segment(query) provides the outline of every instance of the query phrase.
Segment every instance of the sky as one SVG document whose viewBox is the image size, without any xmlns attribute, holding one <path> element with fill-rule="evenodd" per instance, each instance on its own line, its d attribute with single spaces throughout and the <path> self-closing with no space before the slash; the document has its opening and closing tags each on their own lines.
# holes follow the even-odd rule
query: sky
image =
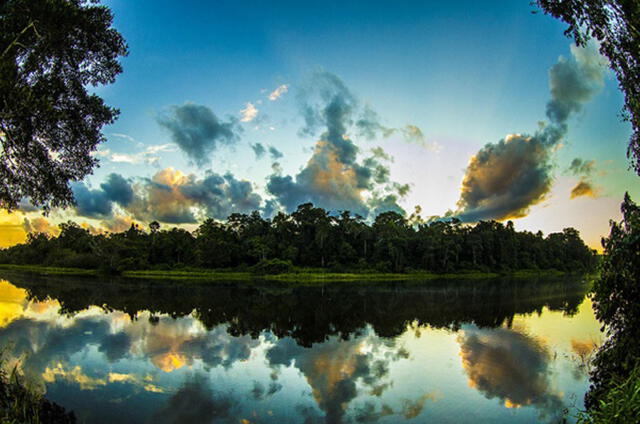
<svg viewBox="0 0 640 424">
<path fill-rule="evenodd" d="M 92 89 L 121 112 L 118 121 L 102 130 L 108 140 L 94 153 L 101 165 L 82 182 L 73 184 L 77 207 L 53 211 L 45 217 L 27 205 L 15 213 L 0 212 L 0 248 L 24 241 L 27 231 L 54 231 L 58 223 L 71 219 L 93 230 L 121 231 L 135 221 L 145 227 L 152 221 L 194 229 L 206 216 L 222 220 L 231 213 L 259 210 L 267 217 L 309 201 L 332 211 L 349 210 L 371 219 L 381 212 L 392 210 L 410 215 L 418 205 L 421 217 L 455 217 L 470 223 L 483 219 L 513 220 L 516 229 L 549 233 L 575 226 L 590 247 L 600 249 L 600 238 L 609 232 L 609 219 L 620 220 L 619 205 L 626 190 L 636 200 L 640 195 L 636 175 L 627 168 L 626 147 L 632 128 L 619 118 L 624 100 L 614 76 L 593 44 L 579 49 L 563 33 L 566 25 L 539 12 L 528 1 L 390 2 L 270 2 L 194 1 L 186 2 L 105 0 L 115 15 L 114 25 L 126 38 L 131 54 L 122 60 L 124 71 L 114 84 Z"/>
</svg>

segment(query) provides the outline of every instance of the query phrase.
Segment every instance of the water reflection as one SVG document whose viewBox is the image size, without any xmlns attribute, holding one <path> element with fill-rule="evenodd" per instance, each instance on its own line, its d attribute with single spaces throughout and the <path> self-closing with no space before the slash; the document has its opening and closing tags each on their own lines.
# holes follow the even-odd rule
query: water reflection
<svg viewBox="0 0 640 424">
<path fill-rule="evenodd" d="M 25 375 L 46 387 L 48 397 L 75 411 L 85 422 L 321 422 L 325 423 L 414 421 L 497 422 L 553 421 L 567 404 L 568 394 L 580 399 L 588 384 L 583 374 L 576 373 L 576 353 L 587 355 L 588 343 L 599 341 L 598 326 L 584 301 L 585 285 L 577 281 L 519 282 L 507 281 L 412 284 L 339 285 L 293 288 L 288 286 L 230 285 L 205 286 L 112 281 L 97 281 L 39 278 L 10 274 L 0 284 L 0 340 L 11 343 L 11 356 L 19 359 Z M 559 324 L 564 323 L 566 334 L 554 334 Z"/>
<path fill-rule="evenodd" d="M 458 338 L 463 367 L 469 378 L 469 385 L 483 393 L 488 398 L 498 397 L 507 408 L 516 408 L 527 405 L 534 405 L 554 414 L 560 413 L 563 408 L 561 397 L 550 387 L 549 374 L 549 364 L 551 357 L 548 347 L 535 338 L 516 330 L 507 328 L 481 329 L 469 325 L 461 331 Z"/>
</svg>

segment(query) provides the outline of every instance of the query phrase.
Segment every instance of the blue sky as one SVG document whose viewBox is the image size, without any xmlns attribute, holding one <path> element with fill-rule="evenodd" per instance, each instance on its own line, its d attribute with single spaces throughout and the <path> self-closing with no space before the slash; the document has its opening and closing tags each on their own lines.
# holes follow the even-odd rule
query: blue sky
<svg viewBox="0 0 640 424">
<path fill-rule="evenodd" d="M 313 153 L 323 133 L 302 134 L 305 124 L 301 110 L 304 96 L 312 91 L 318 74 L 337 78 L 357 101 L 350 119 L 355 122 L 367 107 L 376 112 L 380 126 L 398 129 L 388 138 L 378 134 L 369 141 L 350 126 L 343 135 L 358 149 L 356 172 L 374 147 L 381 147 L 394 161 L 379 159 L 390 175 L 384 184 L 355 193 L 356 201 L 369 202 L 376 189 L 381 197 L 393 192 L 395 205 L 410 213 L 415 205 L 421 205 L 423 216 L 440 215 L 460 209 L 461 189 L 471 159 L 488 143 L 497 143 L 508 134 L 535 134 L 541 121 L 549 122 L 544 110 L 550 99 L 549 72 L 561 55 L 571 61 L 570 40 L 563 35 L 564 24 L 541 13 L 534 14 L 529 1 L 457 2 L 273 2 L 191 1 L 187 2 L 106 0 L 115 15 L 114 26 L 126 37 L 131 54 L 123 60 L 124 71 L 113 85 L 95 89 L 108 103 L 122 111 L 118 121 L 104 130 L 108 140 L 99 151 L 101 166 L 84 183 L 96 191 L 111 172 L 125 177 L 136 191 L 156 174 L 171 167 L 176 185 L 175 171 L 199 181 L 212 173 L 221 176 L 231 173 L 230 190 L 237 181 L 248 181 L 264 208 L 269 199 L 280 200 L 279 208 L 287 210 L 281 198 L 268 189 L 274 169 L 268 154 L 258 159 L 250 145 L 272 146 L 283 154 L 276 168 L 279 176 L 292 178 L 287 190 L 305 190 L 302 171 L 321 157 Z M 618 206 L 626 189 L 638 198 L 636 178 L 627 168 L 625 150 L 631 126 L 619 120 L 623 99 L 613 75 L 607 70 L 602 86 L 567 120 L 568 130 L 560 142 L 550 148 L 545 163 L 549 188 L 523 211 L 488 218 L 515 218 L 516 228 L 553 232 L 568 226 L 576 226 L 594 248 L 608 229 L 608 219 L 619 217 Z M 207 107 L 221 123 L 236 121 L 237 139 L 208 151 L 202 163 L 194 163 L 159 121 L 187 103 Z M 118 216 L 143 222 L 157 210 L 152 207 L 120 208 L 110 214 L 77 216 L 96 227 Z M 575 157 L 594 162 L 589 175 L 570 174 L 567 170 Z M 593 189 L 589 196 L 568 197 L 572 188 L 584 177 Z M 311 198 L 324 207 L 339 205 L 348 195 L 329 201 L 324 192 Z M 418 127 L 424 136 L 419 143 L 407 141 L 406 125 Z M 259 112 L 250 122 L 239 121 L 249 102 Z M 283 84 L 288 90 L 273 102 L 267 96 Z M 68 218 L 69 211 L 52 215 L 51 220 Z M 408 184 L 411 191 L 398 195 L 398 186 Z"/>
</svg>

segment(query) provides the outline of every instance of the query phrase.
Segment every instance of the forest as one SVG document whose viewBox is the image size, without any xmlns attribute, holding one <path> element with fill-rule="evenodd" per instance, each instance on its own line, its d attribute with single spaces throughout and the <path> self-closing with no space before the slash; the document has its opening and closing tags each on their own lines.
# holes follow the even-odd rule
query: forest
<svg viewBox="0 0 640 424">
<path fill-rule="evenodd" d="M 127 230 L 117 233 L 94 233 L 71 221 L 59 225 L 59 236 L 29 232 L 27 242 L 0 251 L 0 263 L 11 264 L 97 269 L 113 275 L 127 270 L 166 270 L 190 267 L 214 269 L 235 269 L 267 274 L 287 273 L 294 267 L 317 268 L 334 272 L 367 272 L 398 273 L 424 271 L 436 273 L 447 273 L 460 271 L 505 272 L 520 270 L 551 270 L 581 272 L 594 270 L 597 260 L 596 252 L 585 245 L 576 229 L 570 228 L 545 236 L 540 232 L 516 231 L 512 222 L 481 221 L 473 225 L 464 224 L 457 219 L 439 220 L 424 222 L 414 216 L 407 218 L 393 211 L 380 213 L 371 224 L 346 210 L 336 215 L 306 202 L 290 214 L 280 212 L 272 219 L 264 219 L 257 210 L 250 214 L 232 213 L 224 223 L 207 218 L 193 233 L 181 228 L 163 229 L 158 222 L 150 222 L 148 230 L 134 224 Z"/>
</svg>

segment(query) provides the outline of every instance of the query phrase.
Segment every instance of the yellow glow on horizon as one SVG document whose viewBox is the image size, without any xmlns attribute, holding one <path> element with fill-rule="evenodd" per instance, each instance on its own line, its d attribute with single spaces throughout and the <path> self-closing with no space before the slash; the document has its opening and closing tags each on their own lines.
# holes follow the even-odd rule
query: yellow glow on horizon
<svg viewBox="0 0 640 424">
<path fill-rule="evenodd" d="M 576 342 L 583 344 L 598 345 L 602 342 L 603 336 L 601 332 L 592 307 L 592 303 L 590 299 L 586 298 L 579 307 L 578 311 L 573 317 L 563 317 L 563 319 L 558 319 L 558 315 L 563 315 L 562 311 L 550 311 L 546 308 L 540 316 L 536 314 L 530 315 L 518 315 L 514 318 L 513 326 L 527 328 L 526 332 L 532 334 L 543 335 L 547 344 L 552 347 L 562 346 L 568 351 L 576 351 Z"/>
<path fill-rule="evenodd" d="M 12 246 L 16 244 L 23 243 L 26 239 L 27 234 L 23 227 L 23 217 L 17 213 L 11 213 L 11 214 L 4 210 L 0 210 L 0 248 L 4 248 Z"/>
<path fill-rule="evenodd" d="M 25 290 L 16 287 L 10 284 L 8 281 L 0 280 L 0 327 L 5 327 L 13 321 L 23 315 L 27 301 L 26 300 L 27 294 Z"/>
</svg>

